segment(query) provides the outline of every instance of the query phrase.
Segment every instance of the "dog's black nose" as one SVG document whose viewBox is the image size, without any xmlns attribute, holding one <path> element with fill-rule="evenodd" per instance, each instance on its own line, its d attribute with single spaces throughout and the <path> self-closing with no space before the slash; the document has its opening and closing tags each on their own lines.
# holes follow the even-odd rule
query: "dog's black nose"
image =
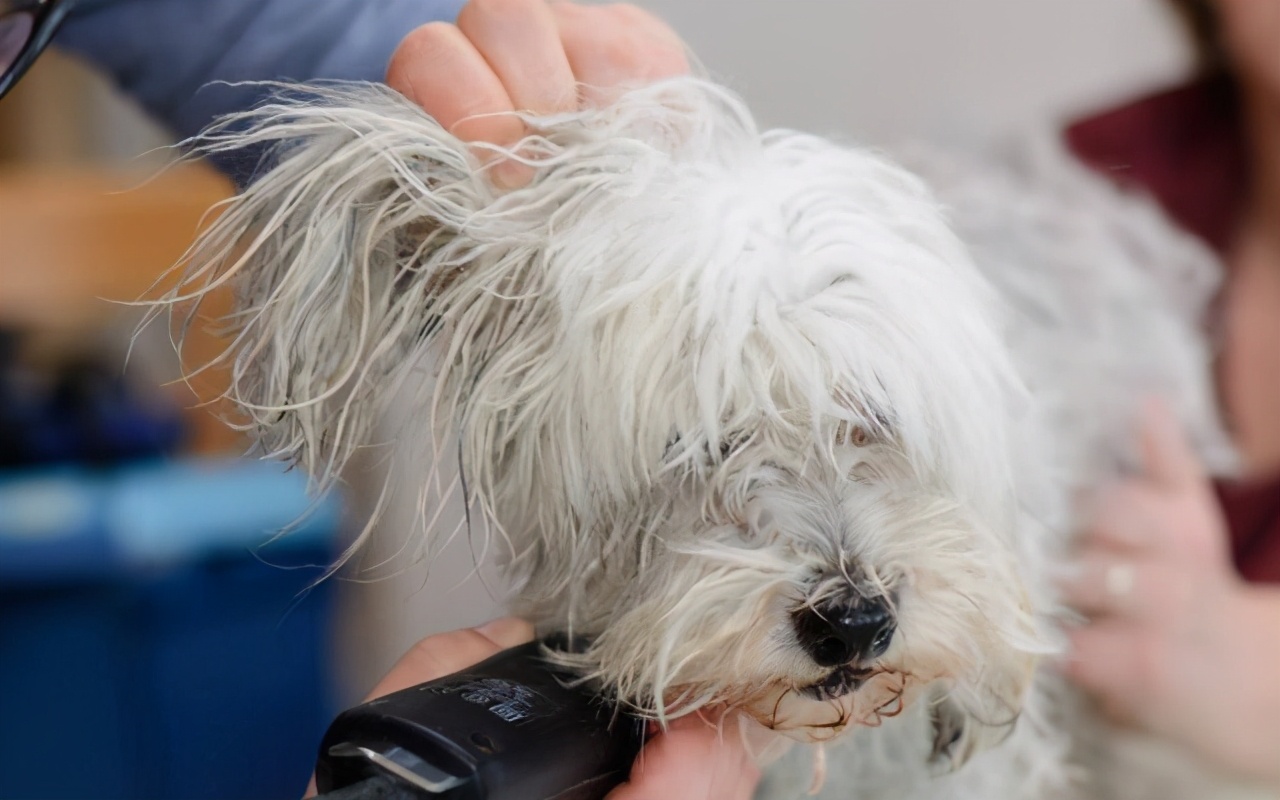
<svg viewBox="0 0 1280 800">
<path fill-rule="evenodd" d="M 793 620 L 800 643 L 820 666 L 836 666 L 859 661 L 869 661 L 883 654 L 890 644 L 897 625 L 884 597 L 831 603 L 827 602 L 801 608 L 794 613 Z"/>
</svg>

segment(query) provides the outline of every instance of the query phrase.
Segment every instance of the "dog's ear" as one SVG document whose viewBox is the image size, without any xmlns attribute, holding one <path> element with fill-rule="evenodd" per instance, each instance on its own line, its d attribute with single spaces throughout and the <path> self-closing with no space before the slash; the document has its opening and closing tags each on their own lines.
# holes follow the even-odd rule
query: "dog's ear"
<svg viewBox="0 0 1280 800">
<path fill-rule="evenodd" d="M 229 283 L 237 293 L 236 315 L 228 320 L 235 338 L 215 364 L 230 366 L 229 400 L 265 454 L 298 463 L 324 489 L 359 448 L 372 443 L 374 427 L 402 385 L 418 383 L 429 342 L 457 337 L 467 348 L 440 348 L 442 373 L 459 365 L 474 369 L 507 334 L 530 272 L 514 262 L 533 258 L 550 210 L 494 190 L 476 153 L 409 101 L 383 86 L 354 85 L 343 88 L 280 87 L 286 93 L 257 109 L 232 116 L 191 142 L 198 154 L 255 152 L 263 158 L 259 176 L 225 207 L 177 268 L 185 275 L 157 306 L 184 306 L 189 326 L 208 290 Z M 454 410 L 458 397 L 431 398 Z M 459 373 L 454 394 L 468 378 Z M 477 275 L 476 263 L 493 267 Z"/>
</svg>

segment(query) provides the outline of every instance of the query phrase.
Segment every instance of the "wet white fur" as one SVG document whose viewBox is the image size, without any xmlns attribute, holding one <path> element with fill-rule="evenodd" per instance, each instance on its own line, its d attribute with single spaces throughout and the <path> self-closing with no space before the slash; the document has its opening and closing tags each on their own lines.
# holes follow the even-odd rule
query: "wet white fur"
<svg viewBox="0 0 1280 800">
<path fill-rule="evenodd" d="M 420 414 L 400 440 L 459 466 L 465 489 L 519 587 L 515 608 L 547 628 L 594 636 L 590 650 L 565 660 L 639 711 L 664 718 L 712 703 L 738 704 L 802 742 L 831 738 L 828 797 L 1042 798 L 1064 785 L 1072 703 L 1036 660 L 1055 649 L 1058 614 L 1049 577 L 1076 524 L 1069 499 L 1132 463 L 1132 427 L 1140 399 L 1153 392 L 1169 397 L 1211 462 L 1225 468 L 1231 456 L 1215 416 L 1199 322 L 1217 274 L 1204 248 L 1174 232 L 1148 204 L 1118 195 L 1046 151 L 1024 159 L 1021 174 L 918 153 L 903 155 L 933 186 L 882 156 L 791 131 L 759 132 L 739 99 L 701 79 L 680 79 L 633 92 L 608 108 L 534 120 L 514 154 L 539 167 L 532 185 L 506 194 L 492 188 L 475 153 L 394 92 L 371 86 L 304 90 L 212 129 L 199 143 L 206 152 L 272 145 L 271 168 L 233 201 L 193 250 L 171 302 L 196 301 L 209 287 L 231 280 L 239 293 L 231 393 L 266 454 L 300 463 L 322 489 L 334 481 L 399 389 L 417 392 Z M 801 689 L 826 675 L 797 644 L 790 612 L 836 590 L 894 594 L 899 632 L 878 665 L 907 706 L 901 715 L 870 685 L 837 701 L 810 700 Z M 783 761 L 764 791 L 778 797 L 800 795 L 809 783 Z M 938 726 L 960 725 L 960 739 L 935 753 Z"/>
</svg>

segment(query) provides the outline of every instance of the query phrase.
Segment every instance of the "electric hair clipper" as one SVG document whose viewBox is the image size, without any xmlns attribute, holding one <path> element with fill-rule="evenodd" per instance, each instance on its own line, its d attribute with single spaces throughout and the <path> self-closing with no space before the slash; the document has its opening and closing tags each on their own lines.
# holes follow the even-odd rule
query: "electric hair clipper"
<svg viewBox="0 0 1280 800">
<path fill-rule="evenodd" d="M 571 682 L 573 677 L 557 670 L 541 656 L 542 642 L 533 642 L 500 653 L 464 671 L 398 692 L 345 711 L 335 720 L 322 740 L 316 771 L 317 786 L 327 800 L 441 798 L 452 800 L 599 800 L 626 778 L 644 739 L 645 724 Z"/>
</svg>

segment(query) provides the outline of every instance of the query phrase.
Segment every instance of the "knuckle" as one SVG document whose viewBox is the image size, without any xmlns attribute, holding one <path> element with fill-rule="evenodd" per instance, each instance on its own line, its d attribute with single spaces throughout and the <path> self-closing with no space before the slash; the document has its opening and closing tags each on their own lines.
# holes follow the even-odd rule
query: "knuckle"
<svg viewBox="0 0 1280 800">
<path fill-rule="evenodd" d="M 488 19 L 517 15 L 523 16 L 536 7 L 545 4 L 544 0 L 470 0 L 459 13 L 459 23 L 465 15 L 469 20 Z"/>
<path fill-rule="evenodd" d="M 409 36 L 404 37 L 404 41 L 411 42 L 421 46 L 440 46 L 452 41 L 457 35 L 457 27 L 452 23 L 436 20 L 412 29 Z"/>
<path fill-rule="evenodd" d="M 432 21 L 419 26 L 406 35 L 397 48 L 397 52 L 407 49 L 412 50 L 432 50 L 446 47 L 455 39 L 457 31 L 456 26 L 450 23 L 441 21 Z"/>
<path fill-rule="evenodd" d="M 522 618 L 516 617 L 505 617 L 490 622 L 480 628 L 476 631 L 489 640 L 502 645 L 519 642 L 530 641 L 535 637 L 535 629 L 532 623 Z"/>
<path fill-rule="evenodd" d="M 620 20 L 631 23 L 660 24 L 659 19 L 647 11 L 632 3 L 613 3 L 604 7 L 607 11 Z"/>
<path fill-rule="evenodd" d="M 600 44 L 600 54 L 603 61 L 611 69 L 619 73 L 630 76 L 643 71 L 644 60 L 635 40 L 624 32 L 619 32 L 603 38 Z"/>
<path fill-rule="evenodd" d="M 411 651 L 416 655 L 430 658 L 434 658 L 442 651 L 446 651 L 453 645 L 457 644 L 456 632 L 447 632 L 433 635 L 418 641 L 411 647 Z"/>
<path fill-rule="evenodd" d="M 437 59 L 445 52 L 451 48 L 458 34 L 456 27 L 450 23 L 435 21 L 417 27 L 404 37 L 393 52 L 388 64 L 388 75 L 406 68 L 418 62 Z"/>
<path fill-rule="evenodd" d="M 435 674 L 446 672 L 447 668 L 441 660 L 441 653 L 450 651 L 452 644 L 448 638 L 448 634 L 439 634 L 419 641 L 411 647 L 404 660 L 409 662 L 424 670 L 423 676 L 430 680 Z"/>
<path fill-rule="evenodd" d="M 401 40 L 388 61 L 386 72 L 386 83 L 403 93 L 412 88 L 415 79 L 419 73 L 430 69 L 429 65 L 439 62 L 450 49 L 452 43 L 458 33 L 452 24 L 441 22 L 431 22 L 414 29 Z"/>
<path fill-rule="evenodd" d="M 434 635 L 417 642 L 412 649 L 415 656 L 425 662 L 438 667 L 446 672 L 455 672 L 454 665 L 450 663 L 451 657 L 463 654 L 471 654 L 493 648 L 490 642 L 474 630 L 464 629 Z"/>
<path fill-rule="evenodd" d="M 611 66 L 631 64 L 638 61 L 642 44 L 634 28 L 626 24 L 613 12 L 612 7 L 580 8 L 572 13 L 567 29 L 562 32 L 567 44 L 580 52 L 593 54 L 597 59 Z"/>
<path fill-rule="evenodd" d="M 556 2 L 551 5 L 552 12 L 562 37 L 578 40 L 585 46 L 592 39 L 612 32 L 619 24 L 607 7 L 595 5 L 583 5 L 571 2 Z"/>
<path fill-rule="evenodd" d="M 634 31 L 642 32 L 652 37 L 676 39 L 676 34 L 659 16 L 635 4 L 629 3 L 614 3 L 601 8 L 618 24 Z"/>
<path fill-rule="evenodd" d="M 428 659 L 432 658 L 441 647 L 447 647 L 448 641 L 442 639 L 449 634 L 439 634 L 418 641 L 412 645 L 409 652 L 411 656 Z"/>
<path fill-rule="evenodd" d="M 617 29 L 630 35 L 630 47 L 637 53 L 643 55 L 643 62 L 649 75 L 677 73 L 688 70 L 688 59 L 683 45 L 677 34 L 659 17 L 636 5 L 628 3 L 619 3 L 606 7 L 613 18 Z"/>
<path fill-rule="evenodd" d="M 550 8 L 554 16 L 560 21 L 570 21 L 599 15 L 603 11 L 603 7 L 592 5 L 585 5 L 567 0 L 554 0 L 550 4 Z"/>
</svg>

